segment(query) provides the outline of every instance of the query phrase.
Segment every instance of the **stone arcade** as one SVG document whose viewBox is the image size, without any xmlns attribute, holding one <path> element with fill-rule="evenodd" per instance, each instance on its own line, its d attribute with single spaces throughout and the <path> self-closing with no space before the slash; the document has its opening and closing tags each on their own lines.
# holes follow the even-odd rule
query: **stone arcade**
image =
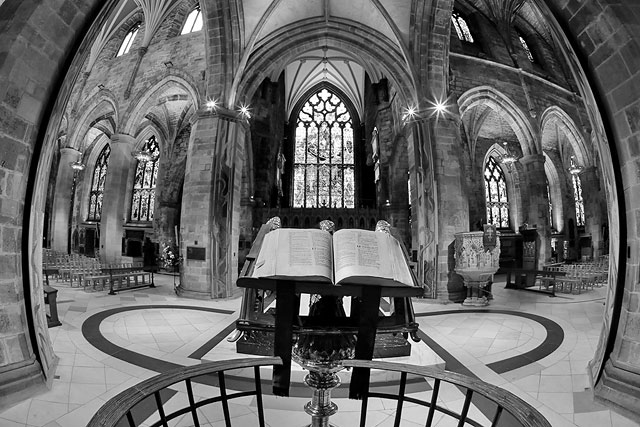
<svg viewBox="0 0 640 427">
<path fill-rule="evenodd" d="M 158 254 L 176 247 L 182 259 L 179 295 L 184 298 L 205 300 L 237 297 L 236 277 L 259 226 L 277 213 L 288 227 L 312 226 L 329 217 L 340 227 L 372 228 L 378 218 L 386 218 L 405 240 L 426 297 L 443 303 L 462 302 L 467 292 L 453 267 L 455 233 L 479 230 L 483 223 L 495 224 L 501 234 L 500 268 L 542 268 L 543 264 L 608 258 L 609 272 L 603 327 L 588 373 L 596 398 L 640 421 L 640 311 L 638 283 L 640 220 L 639 180 L 640 8 L 633 0 L 363 0 L 359 1 L 235 0 L 44 0 L 37 2 L 0 0 L 0 410 L 6 409 L 53 381 L 57 363 L 47 328 L 43 297 L 43 251 L 74 253 L 112 264 L 141 261 L 147 237 Z"/>
</svg>

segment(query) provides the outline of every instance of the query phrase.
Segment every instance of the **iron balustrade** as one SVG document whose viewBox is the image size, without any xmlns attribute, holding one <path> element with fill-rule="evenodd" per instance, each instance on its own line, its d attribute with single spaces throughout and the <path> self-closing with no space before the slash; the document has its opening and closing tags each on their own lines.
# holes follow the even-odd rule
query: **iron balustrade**
<svg viewBox="0 0 640 427">
<path fill-rule="evenodd" d="M 257 409 L 258 426 L 265 426 L 262 386 L 260 368 L 281 365 L 280 357 L 266 357 L 213 362 L 176 369 L 150 378 L 114 396 L 99 409 L 87 425 L 89 427 L 113 427 L 121 425 L 137 426 L 144 423 L 150 427 L 168 426 L 170 421 L 187 414 L 191 416 L 193 425 L 199 426 L 201 421 L 197 409 L 215 403 L 220 403 L 225 426 L 233 426 L 229 408 L 229 401 L 254 395 Z M 359 426 L 365 427 L 368 403 L 371 398 L 387 399 L 396 401 L 394 427 L 402 426 L 402 414 L 406 404 L 415 404 L 425 408 L 424 414 L 417 416 L 414 410 L 411 421 L 430 427 L 439 413 L 457 420 L 457 426 L 528 427 L 551 427 L 550 423 L 532 406 L 510 392 L 477 379 L 456 373 L 412 365 L 377 361 L 348 360 L 343 362 L 346 368 L 365 368 L 399 373 L 398 389 L 396 393 L 369 391 L 361 401 Z M 167 413 L 160 392 L 171 386 L 179 386 L 184 383 L 188 397 L 188 405 Z M 230 390 L 227 386 L 225 371 L 253 368 L 253 389 L 246 391 L 248 381 L 243 383 L 245 390 Z M 463 405 L 459 411 L 438 404 L 443 383 L 456 387 L 465 396 Z M 418 399 L 423 393 L 407 395 L 408 376 L 419 377 L 434 381 L 428 400 Z M 155 399 L 157 421 L 150 423 L 148 413 L 145 419 L 134 419 L 133 409 L 149 398 Z M 220 391 L 218 396 L 206 398 L 196 402 L 193 390 L 193 382 L 201 382 L 218 387 Z M 486 420 L 473 419 L 470 414 L 472 406 L 480 410 Z"/>
</svg>

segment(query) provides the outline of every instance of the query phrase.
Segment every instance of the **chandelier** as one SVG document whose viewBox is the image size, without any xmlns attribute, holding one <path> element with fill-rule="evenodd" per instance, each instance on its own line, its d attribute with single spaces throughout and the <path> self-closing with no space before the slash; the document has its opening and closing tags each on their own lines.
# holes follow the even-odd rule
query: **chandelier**
<svg viewBox="0 0 640 427">
<path fill-rule="evenodd" d="M 154 160 L 154 153 L 151 152 L 147 150 L 136 150 L 131 153 L 133 157 L 137 159 L 140 162 L 148 162 Z"/>
<path fill-rule="evenodd" d="M 568 170 L 571 175 L 576 175 L 580 174 L 583 170 L 583 167 L 579 165 L 575 162 L 575 156 L 572 155 L 570 158 L 570 166 Z"/>
<path fill-rule="evenodd" d="M 501 157 L 501 162 L 509 167 L 518 161 L 518 157 L 509 150 L 508 144 L 505 140 L 505 142 L 503 142 L 504 148 L 506 154 Z"/>
</svg>

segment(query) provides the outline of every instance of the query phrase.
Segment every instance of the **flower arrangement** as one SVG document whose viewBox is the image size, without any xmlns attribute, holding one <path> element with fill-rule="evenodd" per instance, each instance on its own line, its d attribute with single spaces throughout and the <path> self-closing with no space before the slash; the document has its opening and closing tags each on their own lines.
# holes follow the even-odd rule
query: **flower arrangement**
<svg viewBox="0 0 640 427">
<path fill-rule="evenodd" d="M 160 256 L 161 265 L 166 269 L 175 271 L 182 261 L 182 257 L 179 255 L 179 251 L 177 247 L 173 244 L 168 244 L 162 243 L 162 250 Z"/>
</svg>

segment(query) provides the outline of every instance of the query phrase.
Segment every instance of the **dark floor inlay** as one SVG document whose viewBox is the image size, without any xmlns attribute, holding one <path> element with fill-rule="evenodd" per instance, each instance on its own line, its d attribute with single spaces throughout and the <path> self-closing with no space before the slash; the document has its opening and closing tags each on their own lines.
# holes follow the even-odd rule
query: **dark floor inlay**
<svg viewBox="0 0 640 427">
<path fill-rule="evenodd" d="M 475 313 L 504 314 L 522 317 L 535 321 L 544 327 L 546 331 L 546 338 L 539 346 L 525 353 L 485 365 L 495 372 L 500 374 L 529 365 L 548 356 L 558 349 L 564 339 L 564 332 L 561 326 L 549 319 L 535 314 L 506 310 L 492 309 L 466 309 L 464 310 L 449 310 L 425 313 L 417 313 L 415 317 L 427 317 L 441 315 Z M 446 360 L 433 346 L 432 348 L 440 357 Z"/>
</svg>

